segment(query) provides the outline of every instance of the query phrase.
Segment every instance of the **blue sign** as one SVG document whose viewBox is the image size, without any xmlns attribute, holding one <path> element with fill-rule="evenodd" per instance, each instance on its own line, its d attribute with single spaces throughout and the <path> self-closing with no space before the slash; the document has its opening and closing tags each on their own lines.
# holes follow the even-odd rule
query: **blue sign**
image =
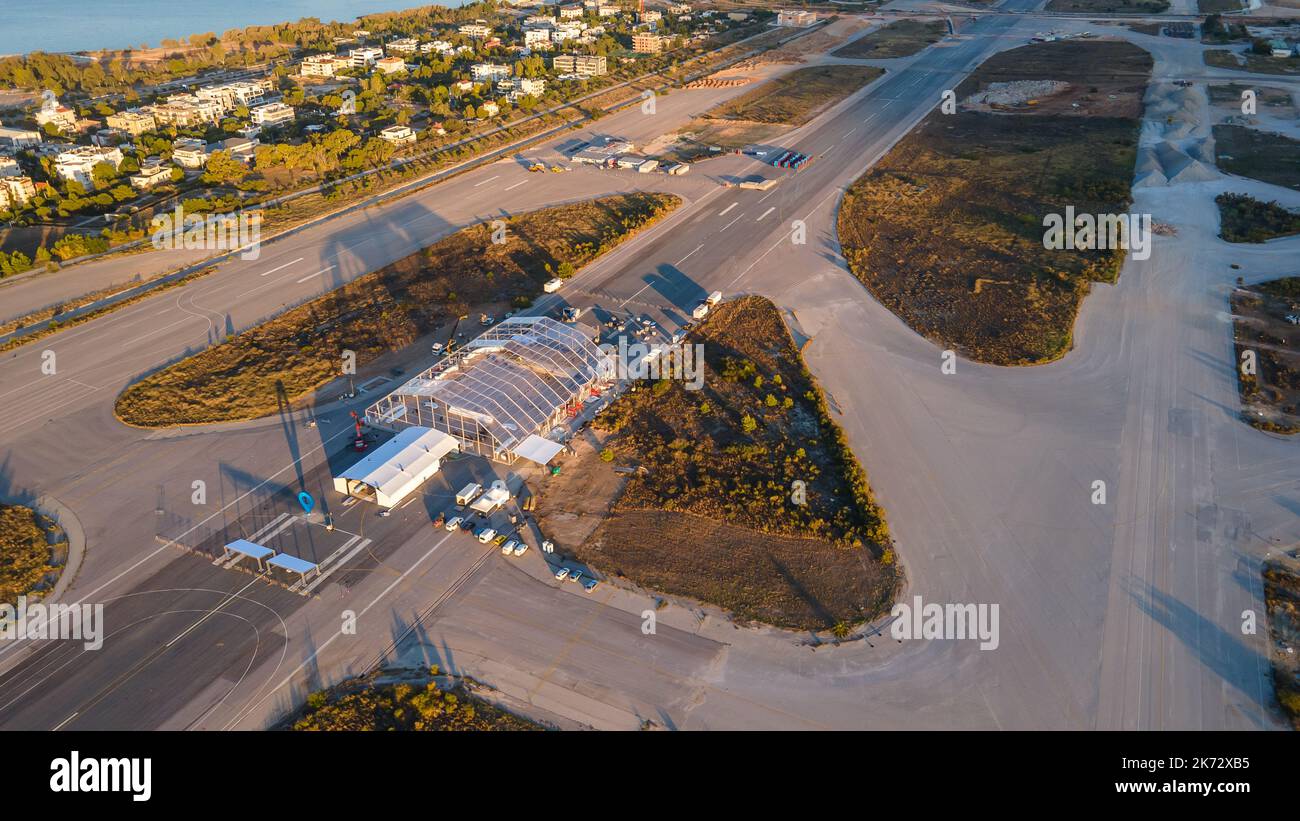
<svg viewBox="0 0 1300 821">
<path fill-rule="evenodd" d="M 305 491 L 298 493 L 298 500 L 306 513 L 310 514 L 314 507 L 314 500 L 312 496 Z"/>
</svg>

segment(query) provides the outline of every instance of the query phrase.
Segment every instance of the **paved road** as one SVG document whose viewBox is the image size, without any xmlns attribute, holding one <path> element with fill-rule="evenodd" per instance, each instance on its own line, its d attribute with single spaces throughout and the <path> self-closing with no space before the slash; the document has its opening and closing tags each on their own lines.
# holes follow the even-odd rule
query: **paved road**
<svg viewBox="0 0 1300 821">
<path fill-rule="evenodd" d="M 939 373 L 939 352 L 867 296 L 843 268 L 833 232 L 840 190 L 912 126 L 967 69 L 993 49 L 1017 45 L 1042 22 L 998 16 L 977 23 L 970 36 L 929 50 L 782 142 L 818 158 L 767 193 L 707 186 L 690 192 L 691 204 L 666 224 L 582 272 L 563 298 L 673 320 L 710 289 L 769 294 L 811 338 L 808 361 L 842 413 L 841 419 L 887 510 L 908 572 L 909 591 L 930 601 L 999 603 L 1003 612 L 1000 649 L 983 653 L 969 644 L 865 642 L 814 651 L 779 633 L 736 630 L 713 616 L 670 606 L 653 638 L 635 629 L 648 600 L 607 587 L 595 598 L 547 581 L 524 565 L 479 564 L 464 550 L 413 535 L 393 553 L 391 607 L 378 572 L 353 599 L 401 620 L 445 597 L 401 657 L 431 653 L 547 712 L 598 726 L 634 726 L 645 717 L 675 727 L 916 727 L 1225 728 L 1274 726 L 1264 685 L 1266 642 L 1237 632 L 1240 611 L 1261 608 L 1257 570 L 1265 545 L 1296 539 L 1297 444 L 1254 432 L 1236 422 L 1230 338 L 1220 318 L 1229 271 L 1162 238 L 1148 264 L 1129 263 L 1118 287 L 1101 287 L 1085 304 L 1074 351 L 1058 364 L 1032 369 L 1000 369 L 961 362 L 954 376 Z M 238 328 L 281 299 L 304 298 L 336 273 L 305 278 L 343 251 L 324 241 L 313 258 L 273 276 L 273 300 L 250 299 L 247 287 L 279 261 L 214 281 L 206 299 L 198 283 L 169 298 L 191 316 L 182 336 L 137 314 L 114 327 L 109 318 L 55 338 L 61 374 L 39 378 L 38 356 L 23 350 L 0 365 L 0 380 L 19 403 L 4 437 L 0 475 L 14 485 L 51 492 L 82 515 L 92 547 L 73 596 L 137 581 L 136 562 L 162 561 L 152 543 L 158 509 L 182 505 L 193 479 L 208 477 L 226 500 L 266 476 L 284 484 L 287 458 L 316 451 L 338 425 L 289 442 L 276 421 L 225 431 L 146 434 L 122 429 L 109 416 L 112 396 L 128 376 L 185 349 L 219 337 L 225 311 Z M 337 637 L 338 607 L 314 602 L 290 619 L 295 673 L 257 679 L 300 689 L 358 665 L 367 656 Z M 215 710 L 199 726 L 261 726 L 286 700 L 284 687 Z M 377 245 L 424 244 L 401 220 L 423 216 L 397 207 L 372 216 Z M 1266 277 L 1293 247 L 1269 244 L 1251 276 Z M 37 705 L 33 726 L 56 726 L 72 703 Z M 461 185 L 499 188 L 505 179 L 495 166 L 462 178 Z M 759 168 L 743 158 L 726 158 L 712 173 L 736 174 Z M 366 251 L 350 248 L 339 277 L 364 268 Z M 1091 483 L 1108 482 L 1109 504 L 1090 504 Z M 788 241 L 795 219 L 807 224 L 807 245 Z M 579 184 L 576 174 L 536 179 L 547 186 Z M 1187 191 L 1142 193 L 1172 199 Z M 202 699 L 177 714 L 193 716 Z"/>
</svg>

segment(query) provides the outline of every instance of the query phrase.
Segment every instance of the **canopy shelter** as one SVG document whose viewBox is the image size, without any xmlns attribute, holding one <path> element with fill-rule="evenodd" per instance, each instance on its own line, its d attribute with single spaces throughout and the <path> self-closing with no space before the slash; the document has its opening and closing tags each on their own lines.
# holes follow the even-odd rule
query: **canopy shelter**
<svg viewBox="0 0 1300 821">
<path fill-rule="evenodd" d="M 242 557 L 249 557 L 254 558 L 258 565 L 259 570 L 263 570 L 263 560 L 274 555 L 275 551 L 271 549 L 244 539 L 238 539 L 225 545 L 224 550 L 225 557 L 229 558 L 232 553 L 238 554 Z"/>
<path fill-rule="evenodd" d="M 376 502 L 382 507 L 393 507 L 439 470 L 442 459 L 460 448 L 457 439 L 449 434 L 426 427 L 413 426 L 401 430 L 391 439 L 372 451 L 334 478 L 335 489 L 348 495 L 373 495 Z"/>
<path fill-rule="evenodd" d="M 270 559 L 266 564 L 299 574 L 301 582 L 306 582 L 307 574 L 312 573 L 319 574 L 319 566 L 315 563 L 287 554 L 281 553 Z"/>
<path fill-rule="evenodd" d="M 564 446 L 560 443 L 535 435 L 529 435 L 515 451 L 518 455 L 528 460 L 544 466 L 562 450 Z"/>
</svg>

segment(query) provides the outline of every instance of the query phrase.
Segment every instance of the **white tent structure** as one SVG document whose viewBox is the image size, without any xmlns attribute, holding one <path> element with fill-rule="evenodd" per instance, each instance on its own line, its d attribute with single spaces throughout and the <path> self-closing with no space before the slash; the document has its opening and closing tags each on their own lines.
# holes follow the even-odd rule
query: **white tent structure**
<svg viewBox="0 0 1300 821">
<path fill-rule="evenodd" d="M 391 439 L 342 472 L 334 478 L 334 488 L 345 495 L 372 496 L 381 507 L 393 507 L 439 470 L 442 458 L 460 449 L 457 439 L 449 434 L 425 427 L 412 426 L 402 429 Z"/>
<path fill-rule="evenodd" d="M 510 464 L 523 454 L 521 450 L 531 438 L 543 438 L 564 420 L 580 411 L 585 400 L 606 381 L 611 370 L 609 356 L 592 341 L 592 333 L 545 317 L 512 317 L 490 328 L 447 359 L 421 373 L 366 409 L 366 422 L 374 427 L 399 430 L 411 425 L 444 431 L 459 440 L 461 450 Z"/>
</svg>

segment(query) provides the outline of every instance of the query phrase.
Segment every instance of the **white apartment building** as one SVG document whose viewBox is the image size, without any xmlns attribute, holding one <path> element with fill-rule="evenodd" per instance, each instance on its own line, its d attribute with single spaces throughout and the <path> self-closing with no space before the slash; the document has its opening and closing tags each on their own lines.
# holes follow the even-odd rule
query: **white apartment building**
<svg viewBox="0 0 1300 821">
<path fill-rule="evenodd" d="M 379 138 L 389 142 L 395 145 L 403 145 L 415 143 L 417 139 L 417 135 L 409 126 L 403 125 L 394 125 L 383 129 L 378 134 Z"/>
<path fill-rule="evenodd" d="M 524 20 L 524 26 L 527 28 L 553 28 L 556 24 L 556 18 L 548 15 L 529 15 Z"/>
<path fill-rule="evenodd" d="M 184 138 L 174 141 L 172 149 L 172 159 L 179 166 L 189 169 L 197 169 L 205 167 L 209 156 L 206 150 L 206 145 L 204 141 L 192 138 Z"/>
<path fill-rule="evenodd" d="M 7 145 L 16 148 L 24 148 L 33 147 L 41 144 L 42 140 L 41 134 L 37 131 L 0 126 L 0 145 Z"/>
<path fill-rule="evenodd" d="M 173 95 L 160 104 L 140 108 L 152 114 L 159 125 L 175 125 L 179 127 L 187 127 L 204 123 L 217 123 L 224 112 L 221 103 L 210 99 L 203 99 L 193 95 Z"/>
<path fill-rule="evenodd" d="M 435 52 L 439 54 L 447 54 L 453 51 L 453 47 L 451 43 L 441 40 L 437 40 L 426 43 L 423 43 L 420 47 L 420 53 L 427 54 Z"/>
<path fill-rule="evenodd" d="M 195 92 L 195 96 L 201 99 L 214 101 L 221 105 L 223 112 L 233 110 L 237 105 L 252 106 L 258 104 L 263 100 L 268 89 L 266 84 L 259 82 L 243 81 L 229 83 L 201 88 Z"/>
<path fill-rule="evenodd" d="M 690 4 L 685 2 L 674 2 L 668 4 L 668 10 L 670 13 L 678 15 L 683 14 L 688 14 L 691 12 L 692 8 Z"/>
<path fill-rule="evenodd" d="M 560 24 L 553 33 L 552 38 L 552 42 L 560 42 L 578 38 L 582 33 L 585 27 L 583 24 L 569 24 Z"/>
<path fill-rule="evenodd" d="M 530 29 L 524 29 L 523 36 L 523 43 L 526 48 L 548 48 L 551 43 L 551 31 L 548 29 Z"/>
<path fill-rule="evenodd" d="M 458 28 L 458 32 L 462 35 L 467 37 L 479 39 L 485 39 L 491 36 L 493 29 L 482 21 L 476 21 L 478 22 L 462 25 Z"/>
<path fill-rule="evenodd" d="M 109 115 L 106 119 L 106 126 L 124 132 L 132 136 L 137 136 L 155 129 L 157 125 L 154 115 L 150 112 L 138 110 L 129 110 Z"/>
<path fill-rule="evenodd" d="M 601 17 L 610 17 L 619 15 L 621 10 L 618 6 L 602 4 L 597 7 L 597 14 Z"/>
<path fill-rule="evenodd" d="M 293 107 L 282 102 L 276 102 L 254 107 L 249 111 L 251 121 L 259 127 L 267 128 L 279 126 L 294 121 L 296 117 L 295 111 Z"/>
<path fill-rule="evenodd" d="M 401 38 L 389 42 L 385 46 L 385 51 L 390 54 L 404 54 L 409 55 L 417 52 L 420 44 L 415 38 Z"/>
<path fill-rule="evenodd" d="M 478 63 L 472 65 L 470 70 L 472 79 L 477 83 L 493 81 L 510 77 L 512 73 L 510 66 L 497 64 L 485 63 Z"/>
<path fill-rule="evenodd" d="M 305 58 L 300 65 L 299 73 L 303 76 L 326 77 L 334 77 L 336 72 L 350 67 L 350 61 L 330 55 L 314 55 Z"/>
<path fill-rule="evenodd" d="M 583 7 L 579 5 L 560 6 L 559 13 L 560 18 L 565 19 L 578 19 L 582 17 L 584 13 Z"/>
<path fill-rule="evenodd" d="M 633 34 L 632 43 L 633 51 L 646 54 L 656 54 L 660 52 L 663 46 L 663 38 L 656 34 L 647 32 L 637 32 Z"/>
<path fill-rule="evenodd" d="M 607 72 L 607 58 L 602 55 L 570 55 L 557 55 L 552 61 L 552 67 L 557 73 L 574 74 L 584 77 L 593 76 L 604 76 Z"/>
<path fill-rule="evenodd" d="M 143 191 L 171 181 L 171 168 L 167 166 L 155 165 L 141 168 L 138 173 L 129 176 L 129 182 L 132 188 Z"/>
<path fill-rule="evenodd" d="M 639 14 L 639 22 L 644 23 L 656 23 L 662 20 L 663 16 L 662 12 L 658 10 L 647 9 Z"/>
<path fill-rule="evenodd" d="M 35 120 L 40 127 L 51 123 L 62 132 L 71 133 L 77 131 L 77 117 L 75 111 L 61 104 L 57 104 L 48 108 L 43 108 L 35 114 Z"/>
<path fill-rule="evenodd" d="M 0 199 L 5 201 L 0 207 L 13 207 L 25 204 L 36 194 L 35 183 L 27 176 L 7 176 L 0 178 Z"/>
<path fill-rule="evenodd" d="M 811 25 L 816 22 L 817 16 L 815 12 L 795 9 L 797 10 L 778 10 L 777 23 L 780 26 L 799 27 L 805 27 Z"/>
<path fill-rule="evenodd" d="M 383 49 L 376 47 L 360 47 L 349 50 L 349 59 L 350 63 L 353 68 L 370 68 L 377 61 L 383 57 Z"/>
<path fill-rule="evenodd" d="M 91 146 L 77 146 L 57 155 L 55 159 L 55 170 L 57 175 L 66 180 L 79 182 L 87 191 L 95 189 L 92 173 L 95 166 L 102 162 L 109 162 L 116 168 L 123 161 L 123 155 L 117 147 L 110 148 Z"/>
<path fill-rule="evenodd" d="M 408 70 L 406 64 L 402 57 L 393 56 L 389 56 L 377 60 L 374 65 L 375 70 L 387 74 L 392 74 Z"/>
</svg>

